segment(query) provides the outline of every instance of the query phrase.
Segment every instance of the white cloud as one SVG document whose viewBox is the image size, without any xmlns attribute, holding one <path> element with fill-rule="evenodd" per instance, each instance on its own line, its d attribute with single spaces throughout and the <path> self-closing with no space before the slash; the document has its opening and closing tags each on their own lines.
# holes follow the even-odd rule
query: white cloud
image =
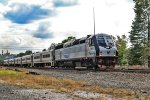
<svg viewBox="0 0 150 100">
<path fill-rule="evenodd" d="M 129 4 L 127 1 L 123 0 L 111 0 L 110 5 L 111 3 L 116 6 L 106 6 L 104 0 L 92 0 L 92 2 L 91 2 L 88 0 L 81 0 L 81 5 L 67 9 L 68 8 L 60 9 L 60 13 L 61 12 L 58 17 L 56 17 L 52 25 L 53 29 L 57 30 L 56 31 L 60 31 L 64 32 L 71 31 L 75 32 L 80 33 L 82 32 L 83 34 L 88 33 L 92 33 L 93 31 L 93 20 L 92 9 L 93 5 L 95 7 L 96 25 L 96 32 L 104 32 L 109 33 L 115 35 L 123 34 L 127 34 L 130 30 L 129 29 L 132 21 L 134 17 L 133 6 L 133 4 Z M 106 1 L 109 2 L 108 0 Z M 58 27 L 58 30 L 57 29 Z"/>
</svg>

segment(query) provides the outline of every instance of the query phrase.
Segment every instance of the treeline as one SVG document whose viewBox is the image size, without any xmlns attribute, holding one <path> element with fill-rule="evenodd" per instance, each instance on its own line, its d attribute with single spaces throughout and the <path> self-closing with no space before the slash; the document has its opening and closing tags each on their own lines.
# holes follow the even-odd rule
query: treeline
<svg viewBox="0 0 150 100">
<path fill-rule="evenodd" d="M 21 53 L 17 54 L 17 57 L 22 57 L 23 56 L 32 54 L 32 51 L 30 50 L 28 50 L 23 53 Z"/>
<path fill-rule="evenodd" d="M 150 0 L 133 0 L 135 4 L 134 10 L 135 14 L 135 18 L 132 23 L 131 30 L 129 33 L 130 34 L 129 36 L 130 44 L 131 42 L 130 48 L 127 48 L 127 41 L 128 41 L 126 37 L 125 36 L 119 37 L 117 37 L 117 45 L 119 52 L 119 60 L 118 64 L 121 65 L 127 65 L 125 64 L 132 65 L 140 65 L 147 64 L 148 58 L 148 57 L 150 54 L 150 50 L 148 40 L 148 30 L 150 30 L 148 26 L 148 10 L 146 10 L 150 5 Z"/>
</svg>

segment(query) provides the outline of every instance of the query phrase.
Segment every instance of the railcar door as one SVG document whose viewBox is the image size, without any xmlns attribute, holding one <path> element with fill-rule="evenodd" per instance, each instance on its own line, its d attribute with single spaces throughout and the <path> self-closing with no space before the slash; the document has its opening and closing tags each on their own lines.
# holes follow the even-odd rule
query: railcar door
<svg viewBox="0 0 150 100">
<path fill-rule="evenodd" d="M 87 46 L 88 50 L 87 48 L 88 52 L 88 57 L 95 57 L 96 55 L 95 47 L 94 46 L 93 39 L 91 38 L 89 39 L 88 40 L 88 45 Z"/>
</svg>

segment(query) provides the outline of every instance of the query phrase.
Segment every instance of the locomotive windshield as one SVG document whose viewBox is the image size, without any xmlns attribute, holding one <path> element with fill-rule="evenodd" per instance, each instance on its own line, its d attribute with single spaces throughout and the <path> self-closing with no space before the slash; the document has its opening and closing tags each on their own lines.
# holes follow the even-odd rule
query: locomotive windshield
<svg viewBox="0 0 150 100">
<path fill-rule="evenodd" d="M 97 42 L 99 46 L 106 47 L 107 45 L 103 36 L 97 36 Z"/>
<path fill-rule="evenodd" d="M 110 46 L 110 47 L 114 46 L 114 43 L 112 37 L 107 35 L 108 36 L 104 35 L 106 36 L 102 35 L 100 35 L 95 38 L 97 38 L 97 42 L 99 46 L 105 47 Z"/>
<path fill-rule="evenodd" d="M 108 46 L 114 46 L 114 43 L 112 37 L 108 36 L 106 36 L 106 39 Z"/>
</svg>

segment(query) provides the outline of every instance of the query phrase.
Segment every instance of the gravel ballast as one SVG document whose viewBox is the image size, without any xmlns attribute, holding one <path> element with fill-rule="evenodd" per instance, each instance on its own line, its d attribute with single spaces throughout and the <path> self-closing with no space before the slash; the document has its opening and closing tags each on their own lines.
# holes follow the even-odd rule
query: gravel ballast
<svg viewBox="0 0 150 100">
<path fill-rule="evenodd" d="M 99 100 L 99 98 L 104 98 L 100 100 L 113 99 L 115 100 L 116 98 L 111 96 L 111 95 L 95 93 L 93 92 L 80 91 L 76 91 L 71 93 L 61 93 L 54 91 L 56 90 L 50 89 L 35 89 L 22 87 L 14 85 L 6 84 L 2 84 L 1 82 L 0 87 L 0 100 Z"/>
<path fill-rule="evenodd" d="M 92 85 L 97 85 L 103 87 L 123 88 L 140 92 L 141 93 L 150 95 L 150 74 L 137 73 L 133 73 L 115 72 L 104 72 L 100 71 L 96 72 L 90 71 L 86 71 L 68 70 L 63 70 L 49 69 L 45 70 L 35 69 L 27 69 L 27 70 L 39 73 L 39 74 L 51 76 L 59 78 L 63 78 L 75 80 L 85 81 Z"/>
<path fill-rule="evenodd" d="M 25 70 L 26 74 L 32 74 L 37 76 L 38 77 L 40 75 L 44 75 L 52 77 L 54 77 L 62 79 L 69 79 L 77 81 L 84 81 L 90 84 L 88 85 L 91 86 L 99 86 L 104 88 L 107 87 L 111 88 L 115 88 L 122 89 L 120 88 L 131 90 L 137 91 L 135 92 L 140 94 L 137 95 L 140 96 L 150 96 L 150 74 L 136 73 L 113 72 L 109 72 L 97 71 L 98 72 L 84 70 L 80 71 L 75 70 L 71 70 L 51 69 L 29 69 L 31 68 Z M 51 89 L 34 89 L 27 87 L 12 85 L 8 84 L 3 80 L 0 79 L 0 100 L 87 100 L 85 99 L 92 100 L 99 100 L 98 98 L 112 99 L 116 100 L 116 96 L 115 98 L 112 94 L 101 94 L 101 92 L 98 93 L 94 92 L 84 91 L 78 90 L 80 91 L 74 91 L 70 93 L 59 92 Z M 135 97 L 136 99 L 134 100 L 139 100 Z M 120 100 L 124 99 L 122 98 L 120 98 Z M 133 96 L 132 100 L 134 98 Z M 15 69 L 14 67 L 13 70 Z M 20 70 L 22 69 L 17 69 Z"/>
<path fill-rule="evenodd" d="M 31 89 L 17 86 L 8 84 L 0 84 L 0 100 L 71 100 L 69 94 L 65 93 L 56 93 L 54 92 L 50 89 Z"/>
</svg>

